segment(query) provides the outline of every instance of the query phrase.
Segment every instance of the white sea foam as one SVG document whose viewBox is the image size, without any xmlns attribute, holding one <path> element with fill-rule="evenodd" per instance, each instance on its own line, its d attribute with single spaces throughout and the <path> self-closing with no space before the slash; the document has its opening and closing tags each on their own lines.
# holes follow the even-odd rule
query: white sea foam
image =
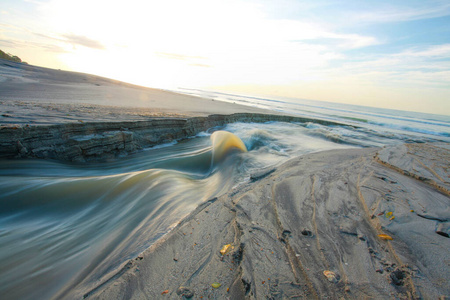
<svg viewBox="0 0 450 300">
<path fill-rule="evenodd" d="M 431 140 L 435 139 L 442 141 L 450 142 L 450 116 L 429 114 L 360 106 L 311 100 L 288 98 L 268 98 L 240 95 L 210 91 L 194 90 L 186 90 L 191 94 L 199 96 L 203 96 L 207 95 L 221 101 L 230 101 L 229 99 L 238 104 L 268 109 L 274 111 L 287 113 L 308 118 L 315 118 L 333 121 L 360 127 L 381 133 L 385 133 L 387 137 L 392 138 L 392 134 L 401 136 L 399 140 L 405 140 L 409 138 L 423 138 Z M 318 126 L 316 123 L 312 123 L 305 126 Z"/>
</svg>

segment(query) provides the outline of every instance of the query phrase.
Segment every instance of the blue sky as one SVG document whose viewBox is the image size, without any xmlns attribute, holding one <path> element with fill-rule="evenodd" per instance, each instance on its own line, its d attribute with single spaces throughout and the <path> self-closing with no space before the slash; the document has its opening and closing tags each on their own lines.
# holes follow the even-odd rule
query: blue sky
<svg viewBox="0 0 450 300">
<path fill-rule="evenodd" d="M 180 87 L 212 89 L 228 92 L 262 96 L 303 98 L 435 113 L 450 115 L 450 1 L 335 1 L 325 0 L 305 1 L 283 0 L 274 1 L 254 0 L 244 1 L 190 0 L 147 1 L 141 0 L 117 1 L 95 0 L 3 0 L 0 9 L 0 49 L 15 54 L 32 64 L 96 74 L 152 87 L 174 89 Z"/>
</svg>

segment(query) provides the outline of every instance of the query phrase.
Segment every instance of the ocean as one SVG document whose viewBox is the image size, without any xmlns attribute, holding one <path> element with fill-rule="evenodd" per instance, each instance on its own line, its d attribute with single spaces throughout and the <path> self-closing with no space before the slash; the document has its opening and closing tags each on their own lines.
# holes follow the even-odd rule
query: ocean
<svg viewBox="0 0 450 300">
<path fill-rule="evenodd" d="M 261 108 L 308 118 L 314 118 L 338 122 L 367 129 L 369 134 L 369 130 L 378 132 L 379 136 L 393 134 L 397 138 L 406 140 L 411 137 L 416 143 L 422 138 L 427 138 L 440 140 L 448 142 L 450 137 L 450 116 L 398 110 L 388 109 L 321 101 L 292 98 L 275 98 L 271 99 L 258 97 L 246 96 L 194 89 L 179 88 L 179 92 L 210 99 L 257 107 Z"/>
<path fill-rule="evenodd" d="M 258 107 L 308 118 L 335 121 L 343 125 L 324 126 L 314 122 L 300 123 L 269 122 L 260 124 L 236 123 L 210 129 L 195 136 L 147 149 L 135 154 L 115 160 L 101 163 L 79 164 L 36 159 L 0 161 L 0 293 L 3 299 L 35 299 L 72 297 L 88 290 L 113 274 L 124 262 L 135 257 L 165 235 L 183 218 L 203 202 L 238 189 L 240 185 L 251 180 L 252 174 L 279 166 L 291 158 L 319 151 L 350 148 L 380 147 L 402 143 L 450 142 L 450 116 L 445 116 L 298 99 L 269 99 L 199 90 L 183 89 L 177 92 L 223 101 Z M 217 131 L 231 132 L 233 136 L 217 142 Z M 246 149 L 233 150 L 241 139 Z"/>
</svg>

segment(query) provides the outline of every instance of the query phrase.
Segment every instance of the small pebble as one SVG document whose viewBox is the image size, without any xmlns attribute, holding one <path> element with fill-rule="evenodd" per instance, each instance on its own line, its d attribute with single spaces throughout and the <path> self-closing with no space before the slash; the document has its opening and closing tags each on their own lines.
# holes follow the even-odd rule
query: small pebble
<svg viewBox="0 0 450 300">
<path fill-rule="evenodd" d="M 177 293 L 179 296 L 183 296 L 188 299 L 192 298 L 194 296 L 194 292 L 192 291 L 187 287 L 185 287 L 181 286 L 177 291 Z"/>
</svg>

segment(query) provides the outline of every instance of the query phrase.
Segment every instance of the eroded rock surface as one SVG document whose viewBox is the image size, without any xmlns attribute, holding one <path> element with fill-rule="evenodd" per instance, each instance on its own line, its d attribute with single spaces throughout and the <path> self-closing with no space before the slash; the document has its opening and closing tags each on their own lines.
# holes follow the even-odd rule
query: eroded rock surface
<svg viewBox="0 0 450 300">
<path fill-rule="evenodd" d="M 450 239 L 435 232 L 437 223 L 449 222 L 450 196 L 426 180 L 420 180 L 398 171 L 410 169 L 416 155 L 399 147 L 386 149 L 360 149 L 336 150 L 311 154 L 293 159 L 266 176 L 255 176 L 254 180 L 200 206 L 163 239 L 135 259 L 128 262 L 122 270 L 90 291 L 71 291 L 95 299 L 179 299 L 192 294 L 196 298 L 211 299 L 289 299 L 293 298 L 314 299 L 361 299 L 365 298 L 382 299 L 392 298 L 401 299 L 421 298 L 434 299 L 450 294 L 448 250 L 450 246 Z M 412 145 L 417 153 L 426 153 L 434 145 Z M 421 160 L 427 168 L 434 169 L 429 163 L 445 164 L 449 161 Z M 223 257 L 219 251 L 228 243 L 234 247 Z M 448 169 L 444 168 L 437 174 L 448 179 Z M 441 147 L 442 159 L 449 154 L 447 148 Z M 395 161 L 401 151 L 403 164 Z M 379 238 L 380 234 L 388 235 L 392 240 Z M 221 284 L 218 289 L 211 286 L 216 282 Z M 179 294 L 186 289 L 189 295 Z M 391 156 L 382 156 L 388 150 Z"/>
<path fill-rule="evenodd" d="M 195 117 L 186 119 L 172 118 L 153 119 L 146 121 L 122 122 L 76 123 L 71 123 L 47 126 L 12 126 L 14 125 L 0 127 L 0 158 L 25 158 L 29 157 L 58 159 L 58 160 L 83 162 L 104 160 L 133 153 L 143 148 L 193 136 L 200 132 L 216 126 L 222 126 L 229 123 L 238 122 L 262 122 L 273 121 L 296 122 L 309 122 L 313 120 L 298 117 L 248 113 L 237 113 L 230 115 L 211 115 L 207 117 Z M 329 121 L 314 120 L 317 123 L 328 125 L 337 124 Z"/>
</svg>

